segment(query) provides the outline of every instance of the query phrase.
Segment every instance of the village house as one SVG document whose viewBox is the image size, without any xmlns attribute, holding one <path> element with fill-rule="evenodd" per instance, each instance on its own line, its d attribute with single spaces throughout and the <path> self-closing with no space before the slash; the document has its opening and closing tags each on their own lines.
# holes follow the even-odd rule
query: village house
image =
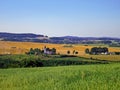
<svg viewBox="0 0 120 90">
<path fill-rule="evenodd" d="M 43 50 L 44 50 L 44 54 L 48 54 L 51 55 L 56 54 L 56 51 L 53 47 L 52 49 L 48 48 L 45 46 Z"/>
</svg>

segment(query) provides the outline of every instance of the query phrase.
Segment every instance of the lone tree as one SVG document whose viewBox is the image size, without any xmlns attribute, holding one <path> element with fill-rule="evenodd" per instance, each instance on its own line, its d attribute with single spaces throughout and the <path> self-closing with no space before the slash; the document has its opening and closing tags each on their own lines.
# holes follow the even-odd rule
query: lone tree
<svg viewBox="0 0 120 90">
<path fill-rule="evenodd" d="M 85 49 L 85 53 L 88 54 L 90 53 L 90 51 L 87 47 L 87 49 Z"/>
<path fill-rule="evenodd" d="M 76 54 L 78 54 L 77 50 L 75 53 Z"/>
<path fill-rule="evenodd" d="M 70 51 L 68 49 L 67 54 L 70 54 Z"/>
<path fill-rule="evenodd" d="M 75 50 L 73 50 L 73 54 L 75 54 Z"/>
</svg>

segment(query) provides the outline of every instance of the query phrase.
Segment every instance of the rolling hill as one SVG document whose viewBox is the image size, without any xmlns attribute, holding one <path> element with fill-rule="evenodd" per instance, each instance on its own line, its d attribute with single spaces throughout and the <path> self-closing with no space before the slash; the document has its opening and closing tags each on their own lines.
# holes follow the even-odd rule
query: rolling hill
<svg viewBox="0 0 120 90">
<path fill-rule="evenodd" d="M 48 43 L 63 44 L 106 44 L 111 45 L 115 43 L 115 45 L 119 46 L 120 44 L 120 38 L 103 37 L 83 37 L 71 36 L 55 37 L 50 37 L 43 35 L 28 33 L 24 33 L 20 34 L 16 33 L 12 33 L 0 32 L 0 40 L 3 41 L 18 41 L 22 42 L 20 41 L 25 42 L 33 42 Z"/>
</svg>

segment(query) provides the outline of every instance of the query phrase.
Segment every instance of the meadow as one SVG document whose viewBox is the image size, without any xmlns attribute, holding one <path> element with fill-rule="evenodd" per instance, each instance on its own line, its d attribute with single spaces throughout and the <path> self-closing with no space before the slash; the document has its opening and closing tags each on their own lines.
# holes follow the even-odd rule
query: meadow
<svg viewBox="0 0 120 90">
<path fill-rule="evenodd" d="M 72 66 L 67 66 L 53 67 L 49 67 L 31 68 L 24 68 L 4 69 L 0 69 L 0 90 L 119 90 L 120 88 L 120 63 L 116 63 L 118 64 L 108 64 L 94 65 L 90 65 Z"/>
</svg>

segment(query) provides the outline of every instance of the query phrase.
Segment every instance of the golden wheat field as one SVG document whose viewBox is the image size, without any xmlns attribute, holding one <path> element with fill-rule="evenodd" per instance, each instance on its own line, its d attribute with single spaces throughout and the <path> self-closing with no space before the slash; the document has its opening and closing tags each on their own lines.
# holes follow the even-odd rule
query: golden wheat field
<svg viewBox="0 0 120 90">
<path fill-rule="evenodd" d="M 44 47 L 45 46 L 51 48 L 56 48 L 57 49 L 57 53 L 64 54 L 66 54 L 69 49 L 71 52 L 74 50 L 78 51 L 80 55 L 84 55 L 85 54 L 84 51 L 86 48 L 91 48 L 91 46 L 77 45 L 72 45 L 72 47 L 70 47 L 64 44 L 55 44 L 41 43 L 26 42 L 16 42 L 4 41 L 0 41 L 0 54 L 10 54 L 8 53 L 13 54 L 24 54 L 26 52 L 31 48 L 38 48 L 43 49 Z"/>
<path fill-rule="evenodd" d="M 85 53 L 85 49 L 88 48 L 89 48 L 89 49 L 93 47 L 94 46 L 89 45 L 91 46 L 87 45 L 89 46 L 83 45 L 74 45 L 70 46 L 65 44 L 55 44 L 41 43 L 25 42 L 18 42 L 4 41 L 0 41 L 0 54 L 25 54 L 25 52 L 26 52 L 31 48 L 38 48 L 43 49 L 44 47 L 45 46 L 51 48 L 56 48 L 57 52 L 58 53 L 63 54 L 67 54 L 67 51 L 70 50 L 72 54 L 73 50 L 74 50 L 78 51 L 78 55 L 84 57 L 91 58 L 91 57 L 95 59 L 108 60 L 120 60 L 120 55 L 86 55 Z M 109 47 L 109 51 L 112 52 L 116 52 L 114 51 L 118 52 L 119 51 L 120 53 L 120 48 L 117 48 Z"/>
</svg>

